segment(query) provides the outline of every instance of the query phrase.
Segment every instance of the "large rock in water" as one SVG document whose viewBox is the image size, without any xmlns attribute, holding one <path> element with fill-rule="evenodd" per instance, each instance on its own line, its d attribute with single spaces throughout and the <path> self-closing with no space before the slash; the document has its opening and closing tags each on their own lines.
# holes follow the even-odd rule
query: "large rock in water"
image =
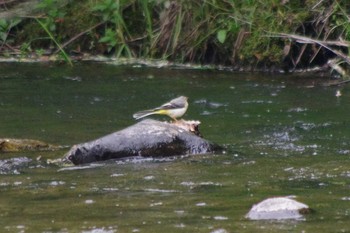
<svg viewBox="0 0 350 233">
<path fill-rule="evenodd" d="M 153 157 L 162 157 L 178 155 L 201 154 L 213 152 L 220 147 L 200 137 L 189 131 L 175 125 L 169 123 L 146 119 L 136 124 L 124 129 L 92 141 L 76 145 L 71 148 L 69 152 L 65 155 L 65 159 L 70 161 L 75 165 L 111 159 L 115 159 L 134 156 Z"/>
</svg>

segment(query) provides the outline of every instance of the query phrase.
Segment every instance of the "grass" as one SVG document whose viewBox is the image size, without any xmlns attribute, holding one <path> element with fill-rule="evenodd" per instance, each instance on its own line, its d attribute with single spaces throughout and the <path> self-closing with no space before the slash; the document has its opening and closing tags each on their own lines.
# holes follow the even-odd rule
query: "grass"
<svg viewBox="0 0 350 233">
<path fill-rule="evenodd" d="M 321 65 L 334 56 L 320 47 L 313 45 L 303 46 L 296 41 L 284 38 L 270 37 L 269 35 L 278 33 L 295 34 L 321 40 L 350 40 L 350 23 L 349 14 L 350 4 L 347 0 L 329 1 L 310 0 L 306 1 L 283 1 L 277 0 L 257 1 L 177 0 L 179 1 L 107 0 L 71 1 L 63 7 L 56 6 L 56 0 L 45 0 L 41 5 L 44 15 L 43 20 L 41 13 L 36 20 L 63 55 L 65 60 L 70 63 L 68 54 L 74 51 L 118 57 L 154 59 L 165 59 L 178 62 L 188 62 L 204 64 L 216 64 L 233 66 L 268 67 L 276 66 L 293 68 L 304 68 L 315 65 Z M 41 40 L 34 40 L 43 36 L 30 19 L 21 21 L 16 27 L 23 29 L 23 33 L 17 34 L 19 30 L 15 28 L 8 32 L 7 41 L 11 41 L 8 45 L 12 47 L 28 42 L 37 41 L 30 46 L 35 50 L 44 49 L 51 44 Z M 63 50 L 57 41 L 68 41 L 87 29 L 88 32 L 76 39 Z M 349 49 L 343 47 L 342 51 L 348 55 Z"/>
<path fill-rule="evenodd" d="M 35 20 L 38 22 L 38 23 L 45 31 L 48 35 L 50 39 L 54 42 L 59 49 L 59 50 L 61 53 L 64 59 L 69 65 L 73 66 L 73 64 L 70 58 L 61 46 L 56 40 L 50 31 L 45 24 L 38 19 Z"/>
</svg>

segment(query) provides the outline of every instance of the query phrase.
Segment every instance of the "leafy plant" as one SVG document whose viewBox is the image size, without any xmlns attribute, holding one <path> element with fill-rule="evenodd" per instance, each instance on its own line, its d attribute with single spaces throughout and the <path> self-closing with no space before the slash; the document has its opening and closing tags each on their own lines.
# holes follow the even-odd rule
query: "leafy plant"
<svg viewBox="0 0 350 233">
<path fill-rule="evenodd" d="M 10 30 L 21 22 L 21 19 L 14 19 L 10 20 L 0 19 L 0 42 L 5 43 L 7 41 Z"/>
<path fill-rule="evenodd" d="M 115 14 L 119 7 L 118 4 L 119 1 L 111 0 L 105 0 L 95 5 L 92 9 L 92 11 L 99 12 L 101 15 L 102 19 L 104 22 L 113 21 L 114 17 L 115 19 Z"/>
<path fill-rule="evenodd" d="M 225 43 L 227 35 L 227 30 L 222 30 L 224 29 L 220 30 L 217 32 L 217 37 L 218 41 L 222 44 Z"/>
<path fill-rule="evenodd" d="M 4 19 L 0 19 L 0 40 L 1 42 L 5 42 L 7 38 L 8 34 L 8 24 L 6 20 Z"/>
<path fill-rule="evenodd" d="M 31 47 L 30 42 L 24 42 L 26 43 L 22 43 L 20 47 L 20 51 L 21 57 L 25 57 L 28 53 L 32 51 Z"/>
<path fill-rule="evenodd" d="M 110 52 L 117 44 L 117 42 L 116 37 L 117 39 L 117 34 L 114 29 L 107 28 L 105 34 L 99 41 L 99 42 L 107 44 L 108 48 L 108 50 L 106 51 Z"/>
<path fill-rule="evenodd" d="M 123 18 L 121 2 L 118 0 L 103 0 L 103 1 L 94 6 L 92 9 L 93 12 L 97 12 L 105 23 L 105 30 L 104 34 L 98 42 L 104 43 L 108 46 L 107 51 L 110 52 L 114 48 L 116 52 L 117 57 L 124 55 L 131 57 L 132 55 L 131 51 L 126 41 L 126 38 L 130 37 L 130 34 Z"/>
<path fill-rule="evenodd" d="M 44 49 L 38 49 L 36 50 L 35 51 L 36 55 L 39 57 L 44 56 L 42 55 L 46 52 L 45 51 Z"/>
<path fill-rule="evenodd" d="M 48 29 L 52 32 L 56 31 L 56 23 L 63 19 L 66 14 L 59 6 L 59 1 L 57 0 L 42 0 L 38 5 L 38 9 L 40 9 L 44 12 L 45 12 L 47 16 L 43 21 L 43 22 Z"/>
<path fill-rule="evenodd" d="M 65 61 L 72 66 L 73 66 L 73 64 L 71 60 L 64 50 L 54 37 L 50 31 L 43 22 L 42 22 L 38 19 L 35 20 L 39 23 L 39 24 L 44 30 L 48 35 L 53 42 L 54 42 L 61 52 L 62 55 Z"/>
</svg>

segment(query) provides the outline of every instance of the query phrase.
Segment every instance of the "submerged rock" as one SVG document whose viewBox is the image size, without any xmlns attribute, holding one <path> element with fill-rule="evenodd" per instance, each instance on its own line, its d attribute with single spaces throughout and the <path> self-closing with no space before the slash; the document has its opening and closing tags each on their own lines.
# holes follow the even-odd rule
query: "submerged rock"
<svg viewBox="0 0 350 233">
<path fill-rule="evenodd" d="M 115 159 L 134 156 L 151 157 L 162 157 L 179 155 L 202 154 L 212 152 L 219 148 L 218 146 L 196 135 L 199 132 L 194 132 L 190 129 L 173 124 L 147 119 L 129 127 L 92 141 L 73 146 L 70 151 L 66 154 L 64 159 L 70 161 L 75 165 L 111 159 Z"/>
<path fill-rule="evenodd" d="M 12 158 L 8 159 L 0 160 L 0 174 L 20 174 L 19 169 L 28 165 L 32 160 L 26 157 L 21 157 L 17 158 Z"/>
<path fill-rule="evenodd" d="M 54 150 L 62 148 L 59 146 L 52 145 L 42 141 L 29 139 L 21 139 L 5 138 L 1 139 L 0 137 L 0 152 L 7 152 L 28 151 L 35 151 L 50 150 Z"/>
<path fill-rule="evenodd" d="M 287 197 L 277 197 L 273 198 L 269 198 L 253 206 L 252 208 L 246 216 L 246 218 L 253 220 L 283 220 L 287 219 L 302 220 L 303 218 L 303 214 L 306 214 L 310 212 L 310 208 L 305 204 L 299 202 Z"/>
</svg>

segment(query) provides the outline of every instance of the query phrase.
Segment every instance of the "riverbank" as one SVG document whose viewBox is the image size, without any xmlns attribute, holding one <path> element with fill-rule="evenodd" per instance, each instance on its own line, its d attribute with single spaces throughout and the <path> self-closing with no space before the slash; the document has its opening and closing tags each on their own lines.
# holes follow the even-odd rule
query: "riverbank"
<svg viewBox="0 0 350 233">
<path fill-rule="evenodd" d="M 344 0 L 335 2 L 314 0 L 296 3 L 289 1 L 242 2 L 236 3 L 225 1 L 144 1 L 132 0 L 120 2 L 112 0 L 68 1 L 45 0 L 7 1 L 0 4 L 0 56 L 5 59 L 10 58 L 23 59 L 62 60 L 72 65 L 72 60 L 99 55 L 115 59 L 125 58 L 129 59 L 162 60 L 177 63 L 185 63 L 231 67 L 235 70 L 281 71 L 290 72 L 297 70 L 309 70 L 314 68 L 335 70 L 346 78 L 350 59 L 348 55 L 350 34 L 348 11 L 350 4 Z"/>
</svg>

